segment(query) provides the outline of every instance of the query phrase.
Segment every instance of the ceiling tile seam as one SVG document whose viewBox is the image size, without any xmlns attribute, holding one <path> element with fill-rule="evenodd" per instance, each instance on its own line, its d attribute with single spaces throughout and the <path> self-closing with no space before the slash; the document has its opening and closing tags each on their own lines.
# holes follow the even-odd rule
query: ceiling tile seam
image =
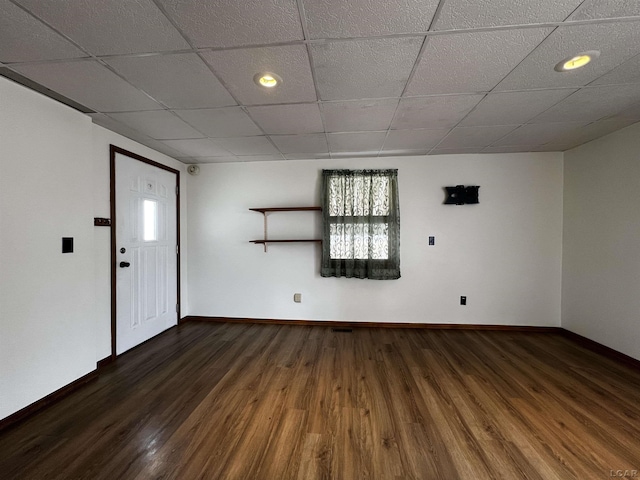
<svg viewBox="0 0 640 480">
<path fill-rule="evenodd" d="M 429 25 L 428 30 L 428 31 L 432 31 L 432 30 L 435 26 L 441 15 L 442 10 L 447 0 L 440 0 Z"/>
<path fill-rule="evenodd" d="M 408 77 L 404 87 L 399 97 L 403 97 L 406 92 L 409 85 L 413 78 L 425 52 L 429 41 L 428 37 L 424 37 L 411 71 Z"/>
<path fill-rule="evenodd" d="M 152 2 L 160 12 L 169 22 L 184 39 L 187 43 L 191 49 L 196 50 L 193 42 L 189 36 L 179 27 L 177 23 L 169 14 L 161 3 L 157 0 L 151 0 Z"/>
<path fill-rule="evenodd" d="M 296 0 L 297 9 L 305 43 L 311 76 L 316 96 L 316 100 L 318 103 L 318 109 L 320 116 L 324 135 L 328 153 L 330 150 L 330 145 L 327 133 L 326 121 L 324 112 L 320 105 L 321 97 L 317 79 L 315 61 L 314 63 L 313 54 L 310 45 L 306 42 L 309 38 L 308 27 L 306 20 L 306 17 L 302 0 Z"/>
<path fill-rule="evenodd" d="M 414 76 L 419 64 L 420 63 L 426 49 L 428 42 L 428 37 L 425 37 L 415 60 L 411 71 L 408 77 L 404 87 L 399 97 L 402 98 Z M 386 133 L 385 137 L 379 150 L 378 151 L 378 156 L 383 150 L 388 138 L 390 132 L 401 102 L 399 99 L 388 127 Z M 442 3 L 443 4 L 445 0 L 441 0 L 438 9 Z"/>
<path fill-rule="evenodd" d="M 492 32 L 514 30 L 567 27 L 599 24 L 640 22 L 640 15 L 635 16 L 603 18 L 571 21 L 549 22 L 545 22 L 522 24 L 501 25 L 458 29 L 442 30 L 417 31 L 405 33 L 400 33 L 377 35 L 346 37 L 330 37 L 319 39 L 309 39 L 301 42 L 307 44 L 318 44 L 368 40 L 401 38 L 443 36 L 473 33 L 477 33 Z M 236 46 L 232 47 L 208 47 L 207 50 L 224 50 L 248 48 L 245 46 Z M 250 48 L 257 48 L 261 46 L 270 46 L 273 44 L 258 44 Z"/>
<path fill-rule="evenodd" d="M 624 60 L 617 65 L 585 85 L 583 86 L 587 88 L 592 87 L 611 86 L 631 84 L 640 83 L 640 81 L 634 82 L 623 83 L 611 84 L 604 84 L 594 85 L 595 82 L 607 75 L 611 73 L 616 69 L 620 67 L 626 63 L 631 61 L 637 58 L 640 58 L 640 52 Z"/>
<path fill-rule="evenodd" d="M 525 124 L 532 124 L 530 125 L 536 124 L 534 120 L 545 114 L 548 111 L 560 104 L 568 100 L 575 95 L 584 89 L 586 87 L 576 87 L 575 91 L 566 97 L 558 101 L 534 117 L 528 120 Z M 541 122 L 546 124 L 553 123 L 568 123 L 566 122 Z"/>
<path fill-rule="evenodd" d="M 437 30 L 430 31 L 425 34 L 428 36 L 434 36 L 465 33 L 486 32 L 510 30 L 545 28 L 567 27 L 599 24 L 640 22 L 640 15 L 632 15 L 634 16 L 600 18 L 580 20 L 532 23 L 524 24 L 494 25 L 496 26 L 476 27 L 459 29 Z M 410 34 L 396 34 L 402 36 L 406 36 L 411 35 L 416 36 L 423 33 L 417 32 Z"/>
<path fill-rule="evenodd" d="M 222 80 L 216 73 L 212 67 L 198 50 L 191 39 L 178 25 L 159 2 L 158 0 L 152 0 L 152 1 L 160 11 L 167 19 L 184 39 L 193 50 L 204 63 L 211 73 L 218 81 L 227 92 L 236 104 L 237 105 L 243 105 L 239 101 Z"/>
<path fill-rule="evenodd" d="M 264 136 L 275 149 L 282 155 L 281 151 L 275 143 L 266 132 L 259 123 L 255 121 L 253 117 L 251 115 L 246 106 L 242 105 L 240 107 L 242 110 L 256 126 L 264 135 Z M 238 138 L 244 138 L 242 137 L 235 137 Z"/>
<path fill-rule="evenodd" d="M 526 125 L 527 124 L 521 124 L 505 134 L 495 140 L 485 147 L 483 148 L 500 147 L 500 145 L 496 145 L 496 144 L 506 137 L 517 131 Z M 505 145 L 508 146 L 512 146 L 510 145 Z"/>
<path fill-rule="evenodd" d="M 160 56 L 184 54 L 197 53 L 197 49 L 189 48 L 187 49 L 165 50 L 160 51 L 142 52 L 138 52 L 118 54 L 112 54 L 96 55 L 97 59 L 98 58 L 109 60 L 111 59 L 132 58 L 143 58 Z"/>
<path fill-rule="evenodd" d="M 583 7 L 589 0 L 582 0 L 579 5 L 574 8 L 565 18 L 563 22 L 568 22 L 571 16 L 573 15 Z"/>
<path fill-rule="evenodd" d="M 557 31 L 557 27 L 551 30 L 523 59 L 508 72 L 502 77 L 502 79 L 498 81 L 490 91 L 490 93 L 494 93 L 496 88 L 510 75 L 515 71 L 530 57 L 535 53 L 547 39 L 549 39 L 552 34 Z"/>
<path fill-rule="evenodd" d="M 543 91 L 566 90 L 573 90 L 581 88 L 585 88 L 580 86 L 553 86 L 549 87 L 529 88 L 520 89 L 505 90 L 485 92 L 492 95 L 506 93 L 518 93 L 539 92 Z"/>
<path fill-rule="evenodd" d="M 95 56 L 90 52 L 71 38 L 61 32 L 56 28 L 43 19 L 36 15 L 27 8 L 13 0 L 8 1 L 17 7 L 39 22 L 58 35 L 86 54 L 91 58 L 95 58 Z"/>
<path fill-rule="evenodd" d="M 79 49 L 87 54 L 90 58 L 74 59 L 72 61 L 94 61 L 103 66 L 120 78 L 133 88 L 146 96 L 158 104 L 165 109 L 168 108 L 161 102 L 160 102 L 144 91 L 135 86 L 108 64 L 90 52 L 82 46 L 66 35 L 59 31 L 47 22 L 34 14 L 30 10 L 15 2 L 15 0 L 9 0 L 10 2 L 18 7 L 56 33 L 70 42 Z M 86 106 L 74 100 L 74 102 L 88 109 Z"/>
<path fill-rule="evenodd" d="M 429 149 L 427 155 L 428 155 L 432 154 L 430 153 L 437 149 L 440 144 L 450 135 L 451 135 L 455 127 L 456 126 L 450 128 L 450 129 L 445 136 L 432 147 Z"/>
<path fill-rule="evenodd" d="M 471 114 L 477 107 L 479 104 L 487 98 L 488 94 L 484 94 L 483 98 L 479 100 L 469 112 L 460 119 L 442 139 L 430 150 L 428 154 L 429 154 L 439 146 L 453 131 L 456 128 L 463 122 L 465 118 Z"/>
<path fill-rule="evenodd" d="M 110 71 L 115 75 L 131 86 L 131 87 L 140 92 L 147 97 L 163 108 L 157 110 L 171 110 L 168 106 L 145 91 L 132 83 L 123 75 L 118 72 L 114 67 L 98 58 L 95 58 L 95 61 Z M 152 109 L 148 111 L 153 111 Z M 101 113 L 106 113 L 105 111 Z"/>
<path fill-rule="evenodd" d="M 63 58 L 55 59 L 48 59 L 14 62 L 10 62 L 7 64 L 16 65 L 36 65 L 54 63 L 61 63 L 85 61 L 91 59 L 101 59 L 108 60 L 126 58 L 126 59 L 135 58 L 143 58 L 161 56 L 175 55 L 197 53 L 197 51 L 192 49 L 181 49 L 177 50 L 171 50 L 151 52 L 119 54 L 95 55 L 90 54 L 86 57 Z"/>
<path fill-rule="evenodd" d="M 108 117 L 108 118 L 122 126 L 138 134 L 143 138 L 134 141 L 139 141 L 139 144 L 143 142 L 139 140 L 144 140 L 146 141 L 153 140 L 162 142 L 163 140 L 156 139 L 147 134 L 142 132 L 139 130 L 112 117 L 107 113 L 101 112 L 97 112 Z M 117 133 L 119 132 L 114 132 Z M 131 137 L 126 137 L 129 138 Z"/>
<path fill-rule="evenodd" d="M 201 138 L 208 138 L 208 135 L 207 135 L 202 131 L 198 128 L 193 125 L 188 121 L 180 116 L 177 112 L 171 109 L 168 109 L 168 112 L 183 122 L 196 131 L 200 133 L 200 134 L 204 136 Z"/>
</svg>

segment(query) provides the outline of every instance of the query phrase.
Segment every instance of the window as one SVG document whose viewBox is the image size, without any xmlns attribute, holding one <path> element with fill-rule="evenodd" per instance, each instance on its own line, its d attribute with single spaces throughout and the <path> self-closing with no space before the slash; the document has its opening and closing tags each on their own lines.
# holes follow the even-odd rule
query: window
<svg viewBox="0 0 640 480">
<path fill-rule="evenodd" d="M 145 199 L 143 202 L 143 241 L 157 241 L 157 202 L 153 200 Z"/>
<path fill-rule="evenodd" d="M 397 170 L 323 170 L 323 254 L 321 275 L 379 279 L 396 279 L 400 277 L 399 262 L 399 210 L 397 180 Z"/>
</svg>

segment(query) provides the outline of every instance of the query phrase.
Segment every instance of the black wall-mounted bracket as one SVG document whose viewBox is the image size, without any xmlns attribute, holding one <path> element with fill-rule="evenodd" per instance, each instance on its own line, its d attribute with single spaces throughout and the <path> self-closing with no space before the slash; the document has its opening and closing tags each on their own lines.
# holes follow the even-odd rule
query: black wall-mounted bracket
<svg viewBox="0 0 640 480">
<path fill-rule="evenodd" d="M 458 186 L 444 187 L 446 194 L 444 204 L 453 204 L 457 205 L 472 204 L 478 204 L 479 200 L 478 195 L 480 186 L 472 186 L 456 185 Z"/>
</svg>

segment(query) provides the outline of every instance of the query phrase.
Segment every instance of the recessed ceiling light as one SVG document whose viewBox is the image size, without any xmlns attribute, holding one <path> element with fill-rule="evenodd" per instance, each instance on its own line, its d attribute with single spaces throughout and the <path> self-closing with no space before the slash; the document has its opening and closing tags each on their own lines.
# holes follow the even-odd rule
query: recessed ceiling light
<svg viewBox="0 0 640 480">
<path fill-rule="evenodd" d="M 555 70 L 559 72 L 564 72 L 573 70 L 578 69 L 585 66 L 600 55 L 600 51 L 587 51 L 579 53 L 578 54 L 565 59 L 560 62 L 555 66 Z"/>
<path fill-rule="evenodd" d="M 273 73 L 267 72 L 262 72 L 255 75 L 254 78 L 255 83 L 260 86 L 266 88 L 273 88 L 282 83 L 282 79 L 277 75 Z"/>
</svg>

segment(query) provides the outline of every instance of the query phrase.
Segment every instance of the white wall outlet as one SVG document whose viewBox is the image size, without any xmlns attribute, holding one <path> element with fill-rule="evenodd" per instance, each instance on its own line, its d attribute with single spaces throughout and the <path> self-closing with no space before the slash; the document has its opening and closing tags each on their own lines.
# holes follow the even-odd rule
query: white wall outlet
<svg viewBox="0 0 640 480">
<path fill-rule="evenodd" d="M 302 297 L 301 293 L 295 293 L 293 298 L 295 303 L 301 303 Z"/>
</svg>

